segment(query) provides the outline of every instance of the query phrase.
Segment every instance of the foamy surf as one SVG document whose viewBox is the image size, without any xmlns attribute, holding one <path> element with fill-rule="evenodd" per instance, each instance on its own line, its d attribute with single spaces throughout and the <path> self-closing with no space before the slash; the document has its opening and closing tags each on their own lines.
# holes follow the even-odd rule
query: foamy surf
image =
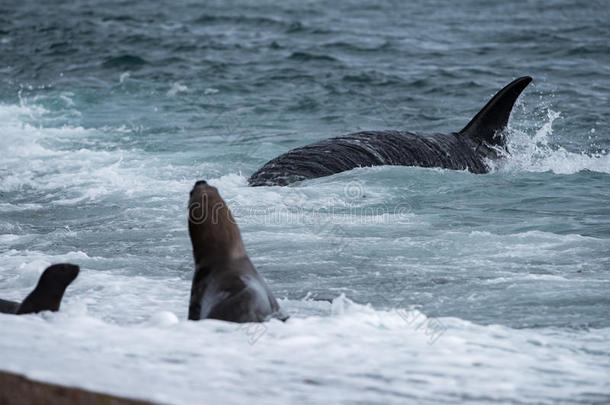
<svg viewBox="0 0 610 405">
<path fill-rule="evenodd" d="M 610 154 L 604 150 L 596 153 L 567 151 L 564 147 L 552 142 L 553 128 L 553 123 L 562 116 L 559 112 L 547 109 L 547 121 L 541 123 L 532 136 L 528 131 L 517 129 L 509 129 L 507 147 L 510 152 L 505 161 L 499 163 L 489 162 L 490 166 L 499 168 L 501 172 L 527 171 L 532 172 L 552 172 L 558 174 L 573 174 L 585 170 L 603 173 L 610 173 Z"/>
<path fill-rule="evenodd" d="M 377 311 L 339 296 L 330 303 L 311 302 L 314 307 L 323 307 L 326 314 L 292 318 L 285 323 L 274 321 L 263 324 L 237 325 L 220 321 L 193 322 L 179 319 L 171 312 L 157 312 L 139 324 L 123 326 L 101 321 L 67 305 L 60 313 L 20 317 L 1 315 L 4 331 L 0 338 L 3 349 L 3 368 L 36 379 L 154 401 L 180 404 L 199 402 L 202 398 L 224 403 L 243 403 L 243 397 L 265 397 L 265 403 L 374 402 L 382 398 L 384 403 L 426 403 L 476 401 L 548 403 L 569 399 L 573 403 L 603 401 L 610 393 L 606 384 L 609 328 L 591 332 L 548 329 L 516 330 L 496 325 L 482 326 L 451 318 L 430 318 L 415 309 Z M 292 304 L 284 300 L 281 304 L 290 310 Z M 554 389 L 541 391 L 539 386 L 548 386 Z M 295 306 L 302 306 L 308 302 L 294 302 Z M 45 365 L 53 363 L 52 373 Z M 83 358 L 89 366 L 82 368 Z"/>
</svg>

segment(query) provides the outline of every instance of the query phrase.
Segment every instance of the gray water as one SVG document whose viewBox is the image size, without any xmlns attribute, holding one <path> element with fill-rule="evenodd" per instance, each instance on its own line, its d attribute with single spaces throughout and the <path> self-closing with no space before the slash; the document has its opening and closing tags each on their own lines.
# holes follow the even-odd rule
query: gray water
<svg viewBox="0 0 610 405">
<path fill-rule="evenodd" d="M 610 180 L 610 100 L 610 12 L 606 1 L 466 2 L 342 1 L 332 5 L 315 2 L 166 2 L 157 4 L 118 2 L 61 4 L 5 1 L 0 6 L 0 297 L 17 300 L 26 295 L 46 265 L 63 260 L 81 264 L 82 273 L 66 295 L 59 318 L 16 319 L 2 316 L 1 368 L 50 380 L 167 402 L 188 403 L 200 389 L 223 402 L 260 401 L 315 402 L 319 399 L 352 402 L 498 401 L 512 403 L 603 402 L 609 399 Z M 120 376 L 134 375 L 119 359 L 131 357 L 137 341 L 152 353 L 186 351 L 190 358 L 213 356 L 227 344 L 227 325 L 185 322 L 193 262 L 185 223 L 189 187 L 201 178 L 216 186 L 235 214 L 250 257 L 293 319 L 286 324 L 272 324 L 251 355 L 250 370 L 221 356 L 224 375 L 202 368 L 207 384 L 173 381 L 164 356 L 142 363 L 135 373 L 149 373 L 160 380 L 154 390 Z M 461 129 L 500 87 L 523 74 L 534 78 L 514 109 L 509 126 L 510 157 L 485 175 L 409 167 L 363 168 L 286 187 L 248 188 L 246 179 L 266 161 L 294 147 L 359 130 L 399 129 L 420 132 L 451 132 Z M 32 354 L 31 328 L 44 328 L 46 341 L 88 333 L 93 322 L 97 333 L 84 339 L 98 349 L 117 336 L 126 337 L 98 366 L 89 376 L 61 350 Z M 397 314 L 416 313 L 442 326 L 425 334 Z M 204 333 L 208 346 L 183 348 L 179 342 Z M 270 394 L 263 381 L 281 376 L 286 389 Z M 326 345 L 318 362 L 315 357 L 312 323 Z M 241 332 L 229 339 L 236 351 L 252 349 Z M 151 324 L 172 343 L 139 336 Z M 278 365 L 274 350 L 284 350 L 296 365 Z M 93 362 L 95 349 L 79 351 L 80 339 L 67 346 Z M 227 395 L 234 378 L 246 376 L 249 383 Z M 502 356 L 503 340 L 524 357 Z M 369 315 L 381 319 L 377 328 L 367 329 Z M 181 370 L 188 373 L 203 364 L 185 362 Z M 48 371 L 50 364 L 62 364 L 63 376 Z M 361 346 L 362 332 L 379 344 Z M 377 367 L 368 366 L 359 356 L 375 359 Z M 450 363 L 447 352 L 466 362 Z M 260 363 L 271 366 L 261 378 Z"/>
</svg>

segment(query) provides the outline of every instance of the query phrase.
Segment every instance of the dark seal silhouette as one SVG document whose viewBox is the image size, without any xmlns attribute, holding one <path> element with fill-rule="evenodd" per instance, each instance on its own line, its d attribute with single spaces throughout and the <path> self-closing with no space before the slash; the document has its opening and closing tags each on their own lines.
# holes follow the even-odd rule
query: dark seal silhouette
<svg viewBox="0 0 610 405">
<path fill-rule="evenodd" d="M 21 303 L 10 301 L 0 299 L 0 313 L 22 314 L 35 313 L 48 310 L 53 311 L 59 310 L 62 298 L 65 291 L 68 286 L 77 276 L 79 272 L 79 267 L 75 265 L 66 263 L 62 264 L 55 264 L 47 268 L 40 277 L 36 287 Z"/>
<path fill-rule="evenodd" d="M 251 186 L 278 185 L 282 186 L 298 181 L 326 176 L 360 167 L 391 165 L 434 167 L 458 170 L 467 170 L 473 173 L 487 173 L 489 169 L 484 160 L 492 160 L 506 154 L 506 136 L 504 132 L 514 103 L 526 86 L 532 81 L 532 77 L 522 77 L 515 80 L 498 92 L 476 116 L 459 132 L 447 134 L 433 134 L 425 135 L 402 131 L 366 131 L 328 139 L 292 150 L 268 162 L 251 176 L 248 181 Z"/>
<path fill-rule="evenodd" d="M 188 319 L 195 320 L 210 318 L 241 323 L 248 322 L 262 322 L 271 318 L 286 319 L 270 290 L 251 262 L 245 251 L 239 229 L 229 209 L 215 187 L 210 186 L 204 181 L 197 181 L 190 194 L 188 227 L 193 249 L 195 269 L 192 285 Z"/>
</svg>

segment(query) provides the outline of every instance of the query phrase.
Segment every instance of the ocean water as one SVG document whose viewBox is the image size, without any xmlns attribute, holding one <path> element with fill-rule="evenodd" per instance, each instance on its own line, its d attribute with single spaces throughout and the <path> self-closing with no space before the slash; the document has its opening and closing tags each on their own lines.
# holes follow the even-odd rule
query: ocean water
<svg viewBox="0 0 610 405">
<path fill-rule="evenodd" d="M 610 41 L 608 2 L 570 0 L 501 2 L 395 1 L 238 1 L 192 2 L 59 2 L 9 1 L 0 3 L 0 298 L 22 300 L 48 264 L 67 261 L 81 265 L 80 277 L 67 289 L 60 312 L 23 316 L 0 315 L 0 368 L 42 380 L 166 403 L 296 404 L 341 403 L 479 403 L 534 404 L 610 402 Z M 514 108 L 509 127 L 510 157 L 487 175 L 408 167 L 363 168 L 286 187 L 247 187 L 247 178 L 266 161 L 290 149 L 325 138 L 367 129 L 400 129 L 424 132 L 449 132 L 461 129 L 502 85 L 523 74 L 534 78 Z M 219 321 L 186 321 L 193 264 L 187 230 L 186 206 L 190 187 L 201 178 L 216 186 L 234 212 L 251 259 L 291 317 L 289 321 L 239 326 Z"/>
</svg>

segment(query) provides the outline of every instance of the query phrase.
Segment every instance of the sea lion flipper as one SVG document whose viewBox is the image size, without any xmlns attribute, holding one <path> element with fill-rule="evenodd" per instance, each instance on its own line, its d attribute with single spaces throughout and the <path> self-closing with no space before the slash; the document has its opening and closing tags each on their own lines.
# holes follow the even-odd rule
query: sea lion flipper
<svg viewBox="0 0 610 405">
<path fill-rule="evenodd" d="M 524 76 L 516 79 L 507 85 L 496 94 L 459 133 L 462 136 L 468 136 L 476 140 L 483 141 L 490 145 L 504 146 L 505 141 L 503 137 L 495 135 L 505 129 L 515 102 L 522 92 L 533 79 L 528 76 Z"/>
<path fill-rule="evenodd" d="M 29 294 L 19 306 L 15 313 L 22 314 L 34 313 L 47 310 L 54 311 L 58 311 L 65 290 L 68 286 L 77 276 L 79 272 L 79 267 L 72 264 L 62 263 L 64 264 L 56 264 L 49 267 L 42 274 L 35 289 Z"/>
<path fill-rule="evenodd" d="M 288 315 L 280 309 L 272 314 L 271 314 L 270 318 L 278 319 L 279 320 L 283 322 L 285 322 L 291 317 Z"/>
<path fill-rule="evenodd" d="M 0 299 L 0 313 L 4 313 L 15 314 L 20 305 L 20 303 L 6 300 Z"/>
</svg>

